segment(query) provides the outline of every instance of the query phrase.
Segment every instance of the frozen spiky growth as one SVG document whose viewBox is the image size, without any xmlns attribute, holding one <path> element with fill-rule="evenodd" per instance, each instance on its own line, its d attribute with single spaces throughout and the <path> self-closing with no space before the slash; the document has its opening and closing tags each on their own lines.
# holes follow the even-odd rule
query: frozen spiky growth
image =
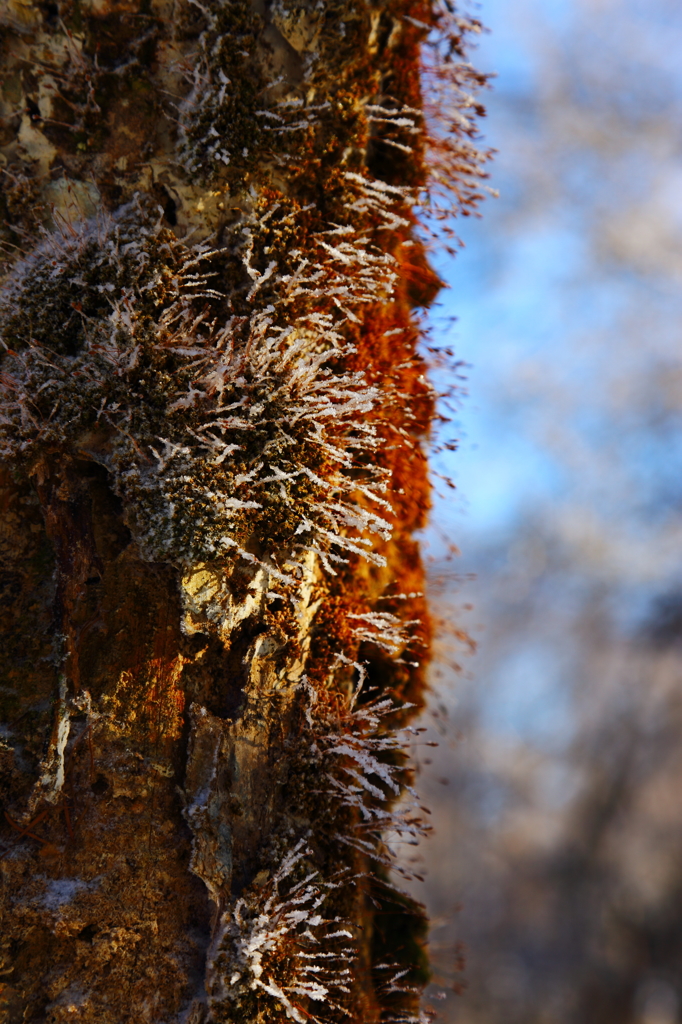
<svg viewBox="0 0 682 1024">
<path fill-rule="evenodd" d="M 355 849 L 364 856 L 369 856 L 386 867 L 408 875 L 397 863 L 395 845 L 406 842 L 414 844 L 431 829 L 423 819 L 424 810 L 416 801 L 416 794 L 406 782 L 405 742 L 419 731 L 412 728 L 395 729 L 391 718 L 410 709 L 411 704 L 397 702 L 391 697 L 370 698 L 365 692 L 367 673 L 365 667 L 339 653 L 337 657 L 339 668 L 349 667 L 355 670 L 357 680 L 350 697 L 330 699 L 329 694 L 317 692 L 305 678 L 301 684 L 307 699 L 306 720 L 311 731 L 311 753 L 328 787 L 327 792 L 332 804 L 350 811 L 352 826 L 344 832 L 335 829 L 336 840 Z M 403 629 L 399 631 L 393 621 L 388 632 L 375 634 L 375 639 L 402 646 L 408 641 Z M 406 792 L 413 800 L 394 807 L 395 799 Z"/>
<path fill-rule="evenodd" d="M 316 871 L 310 870 L 305 840 L 300 840 L 286 856 L 272 877 L 252 889 L 223 915 L 210 952 L 207 980 L 209 1002 L 213 1014 L 239 1014 L 247 1019 L 270 1021 L 281 1020 L 281 1012 L 299 1024 L 309 1021 L 320 1024 L 319 1012 L 327 1018 L 329 1009 L 342 1011 L 339 1003 L 350 991 L 355 952 L 352 932 L 337 921 L 324 918 L 324 905 L 329 893 L 340 883 L 320 880 Z M 273 1014 L 273 1000 L 280 1005 L 280 1015 Z"/>
<path fill-rule="evenodd" d="M 261 123 L 255 112 L 261 102 L 265 81 L 258 73 L 256 38 L 262 22 L 246 0 L 224 0 L 203 4 L 196 0 L 191 0 L 197 12 L 202 12 L 206 27 L 199 37 L 191 81 L 192 89 L 181 109 L 181 141 L 180 152 L 190 173 L 207 180 L 217 173 L 234 172 L 241 174 L 252 165 L 262 141 Z"/>
<path fill-rule="evenodd" d="M 117 216 L 51 235 L 16 271 L 0 299 L 0 338 L 4 347 L 0 436 L 4 454 L 33 464 L 46 456 L 87 456 L 107 466 L 137 540 L 149 558 L 186 562 L 235 556 L 266 565 L 276 579 L 290 583 L 300 577 L 306 552 L 316 552 L 329 572 L 352 551 L 380 564 L 382 559 L 371 550 L 371 533 L 388 536 L 384 475 L 373 463 L 378 440 L 371 414 L 381 395 L 357 372 L 334 370 L 349 348 L 343 329 L 358 318 L 363 306 L 389 293 L 394 281 L 393 260 L 337 225 L 312 241 L 326 261 L 314 264 L 309 254 L 293 251 L 285 274 L 273 259 L 260 269 L 257 238 L 279 207 L 239 228 L 230 248 L 217 253 L 200 246 L 187 247 L 137 204 Z M 357 205 L 377 204 L 383 194 L 357 190 Z M 260 291 L 273 301 L 253 302 Z M 277 566 L 284 553 L 287 568 Z"/>
<path fill-rule="evenodd" d="M 141 761 L 164 735 L 169 808 L 181 794 L 193 849 L 185 867 L 204 881 L 212 908 L 205 977 L 187 1020 L 260 1024 L 418 1021 L 418 985 L 425 980 L 420 910 L 390 882 L 399 842 L 414 843 L 427 829 L 410 786 L 405 724 L 425 682 L 414 650 L 429 636 L 420 594 L 423 571 L 413 533 L 423 527 L 430 499 L 424 449 L 434 417 L 434 395 L 417 348 L 420 320 L 411 310 L 429 305 L 440 286 L 422 244 L 425 221 L 471 210 L 480 198 L 483 154 L 477 149 L 474 92 L 482 80 L 463 59 L 462 32 L 477 30 L 446 1 L 273 0 L 258 15 L 249 0 L 181 0 L 164 26 L 159 4 L 136 16 L 102 15 L 106 2 L 73 6 L 74 31 L 53 24 L 53 43 L 66 34 L 60 57 L 41 51 L 54 80 L 22 132 L 34 141 L 40 121 L 63 161 L 48 167 L 44 229 L 0 288 L 0 452 L 34 487 L 54 549 L 64 657 L 50 778 L 61 799 L 78 739 L 63 740 L 70 717 L 84 710 L 98 744 L 110 733 L 128 758 L 139 738 Z M 150 616 L 149 664 L 118 640 L 137 586 L 131 573 L 147 573 L 181 593 Z M 91 499 L 93 531 L 74 570 L 71 547 Z M 95 498 L 102 487 L 116 534 L 95 536 Z M 135 35 L 135 59 L 121 65 L 117 39 Z M 63 205 L 70 188 L 89 202 Z M 21 72 L 32 89 L 43 72 Z M 116 674 L 107 661 L 109 651 L 122 661 Z"/>
</svg>

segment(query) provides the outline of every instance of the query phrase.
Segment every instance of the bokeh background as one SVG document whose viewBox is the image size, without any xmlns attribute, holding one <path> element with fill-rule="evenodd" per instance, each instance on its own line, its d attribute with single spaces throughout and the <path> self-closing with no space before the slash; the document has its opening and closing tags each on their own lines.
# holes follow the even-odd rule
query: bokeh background
<svg viewBox="0 0 682 1024">
<path fill-rule="evenodd" d="M 438 455 L 435 468 L 458 485 L 454 493 L 443 481 L 428 535 L 430 595 L 437 631 L 430 703 L 423 720 L 439 747 L 415 746 L 420 789 L 433 812 L 435 835 L 412 858 L 426 873 L 425 895 L 432 917 L 431 949 L 436 973 L 428 998 L 446 1024 L 671 1024 L 682 1020 L 682 5 L 679 0 L 484 0 L 479 13 L 490 30 L 471 57 L 478 68 L 499 75 L 486 99 L 485 141 L 498 150 L 491 181 L 501 196 L 485 203 L 482 219 L 457 225 L 466 247 L 454 261 L 443 255 L 438 268 L 451 285 L 431 317 L 434 344 L 451 344 L 468 366 L 455 427 L 460 451 Z M 456 631 L 463 628 L 474 638 L 476 653 Z"/>
</svg>

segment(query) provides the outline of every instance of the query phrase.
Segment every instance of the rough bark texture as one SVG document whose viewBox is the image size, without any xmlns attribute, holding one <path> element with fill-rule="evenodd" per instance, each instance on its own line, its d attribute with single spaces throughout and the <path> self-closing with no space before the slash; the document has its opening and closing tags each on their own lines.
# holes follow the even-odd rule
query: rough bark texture
<svg viewBox="0 0 682 1024">
<path fill-rule="evenodd" d="M 424 451 L 434 401 L 418 354 L 414 307 L 427 304 L 440 286 L 413 231 L 412 203 L 425 181 L 419 50 L 435 10 L 406 1 L 321 3 L 131 0 L 2 0 L 1 236 L 5 269 L 0 308 L 2 414 L 0 719 L 1 1021 L 162 1021 L 413 1020 L 424 970 L 422 912 L 387 883 L 391 857 L 380 836 L 387 827 L 418 833 L 419 821 L 391 805 L 406 776 L 399 741 L 389 722 L 406 722 L 402 701 L 420 702 L 428 632 L 415 530 L 423 525 L 429 502 Z M 475 158 L 462 142 L 454 178 L 462 204 L 475 202 Z M 464 141 L 474 130 L 464 118 L 456 130 Z"/>
</svg>

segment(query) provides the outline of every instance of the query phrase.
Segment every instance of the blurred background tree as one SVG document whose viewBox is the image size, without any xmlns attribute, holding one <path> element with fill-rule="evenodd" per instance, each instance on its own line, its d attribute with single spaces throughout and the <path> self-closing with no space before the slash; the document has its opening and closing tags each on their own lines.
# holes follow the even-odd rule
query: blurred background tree
<svg viewBox="0 0 682 1024">
<path fill-rule="evenodd" d="M 669 0 L 518 0 L 486 0 L 480 13 L 491 30 L 475 57 L 479 68 L 500 73 L 488 104 L 487 140 L 499 150 L 493 181 L 501 193 L 472 231 L 460 228 L 468 249 L 442 272 L 451 283 L 433 333 L 471 365 L 458 426 L 462 449 L 441 459 L 441 470 L 457 479 L 458 492 L 441 500 L 432 532 L 431 599 L 442 617 L 441 650 L 428 721 L 442 746 L 424 761 L 421 785 L 435 818 L 436 836 L 424 851 L 429 899 L 436 921 L 432 937 L 443 1020 L 467 1024 L 672 1024 L 682 1018 L 682 476 L 682 72 L 682 8 Z M 466 619 L 479 650 L 464 662 L 446 623 Z M 452 540 L 463 550 L 455 562 L 447 552 Z M 447 329 L 451 310 L 460 320 Z"/>
</svg>

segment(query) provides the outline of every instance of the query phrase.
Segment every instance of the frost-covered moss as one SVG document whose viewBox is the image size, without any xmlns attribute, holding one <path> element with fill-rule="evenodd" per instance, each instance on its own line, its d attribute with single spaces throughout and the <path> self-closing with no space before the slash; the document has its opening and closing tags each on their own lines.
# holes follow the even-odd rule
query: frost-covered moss
<svg viewBox="0 0 682 1024">
<path fill-rule="evenodd" d="M 186 251 L 171 232 L 153 225 L 140 206 L 125 210 L 114 220 L 103 218 L 86 226 L 66 227 L 46 235 L 44 243 L 16 268 L 0 294 L 0 321 L 5 348 L 23 352 L 34 344 L 54 355 L 76 357 L 88 349 L 97 351 L 98 342 L 106 344 L 112 333 L 114 308 L 133 311 L 137 321 L 150 320 L 179 298 L 183 258 L 187 259 Z M 118 330 L 125 331 L 122 319 Z"/>
<path fill-rule="evenodd" d="M 198 40 L 199 52 L 194 62 L 192 89 L 181 110 L 181 139 L 180 152 L 191 175 L 207 181 L 218 174 L 234 183 L 240 180 L 259 158 L 262 144 L 262 119 L 258 114 L 259 107 L 264 104 L 263 93 L 269 83 L 261 72 L 257 52 L 258 37 L 262 29 L 262 19 L 256 14 L 248 0 L 221 0 L 214 4 L 194 3 L 204 16 L 206 26 Z"/>
<path fill-rule="evenodd" d="M 340 878 L 335 882 L 321 880 L 310 859 L 311 851 L 304 840 L 299 840 L 287 853 L 273 874 L 264 870 L 256 883 L 223 914 L 209 958 L 207 981 L 209 1003 L 214 1018 L 239 1018 L 274 1023 L 282 1019 L 281 1013 L 300 1024 L 310 1021 L 320 1024 L 320 1015 L 327 1020 L 350 992 L 352 983 L 353 933 L 336 920 L 325 917 L 325 905 L 331 892 L 341 884 Z"/>
<path fill-rule="evenodd" d="M 450 16 L 438 3 L 273 0 L 258 16 L 247 0 L 180 0 L 165 26 L 160 4 L 125 17 L 103 4 L 65 6 L 71 36 L 54 26 L 43 56 L 55 82 L 50 109 L 37 72 L 21 70 L 25 94 L 43 102 L 29 127 L 61 153 L 47 184 L 17 178 L 13 202 L 28 210 L 33 191 L 49 205 L 71 187 L 111 211 L 93 219 L 94 201 L 67 218 L 59 204 L 42 220 L 50 229 L 15 267 L 0 294 L 0 453 L 35 479 L 46 521 L 57 537 L 57 577 L 70 687 L 82 695 L 58 706 L 72 714 L 89 684 L 84 640 L 118 656 L 122 608 L 135 604 L 132 559 L 171 563 L 147 567 L 163 589 L 177 582 L 183 601 L 148 616 L 153 672 L 136 653 L 118 676 L 115 692 L 88 701 L 88 731 L 134 749 L 167 734 L 185 768 L 181 792 L 193 849 L 187 867 L 203 880 L 213 905 L 205 985 L 187 1019 L 217 1021 L 416 1021 L 418 992 L 399 978 L 421 962 L 423 917 L 390 889 L 391 834 L 416 839 L 425 830 L 417 808 L 394 804 L 409 782 L 402 725 L 411 712 L 400 697 L 424 684 L 416 653 L 429 628 L 414 621 L 423 610 L 421 563 L 411 532 L 423 524 L 429 498 L 424 449 L 435 401 L 416 350 L 419 325 L 411 310 L 430 301 L 440 284 L 427 263 L 415 209 L 427 201 L 429 171 L 466 211 L 477 199 L 481 174 L 469 90 L 477 76 L 461 62 L 461 18 L 442 31 L 432 75 L 451 89 L 447 124 L 422 109 L 423 48 Z M 138 546 L 103 556 L 87 536 L 77 572 L 70 560 L 73 523 L 88 516 L 88 492 L 77 487 L 90 462 L 115 493 Z M 114 564 L 128 590 L 103 604 L 95 594 Z M 168 622 L 176 618 L 177 650 L 168 654 Z M 180 726 L 188 696 L 188 747 Z M 371 905 L 390 921 L 389 937 Z M 136 188 L 148 197 L 125 205 Z"/>
<path fill-rule="evenodd" d="M 306 551 L 315 551 L 330 570 L 351 551 L 377 561 L 366 533 L 387 534 L 382 474 L 366 457 L 377 445 L 375 429 L 367 417 L 379 395 L 358 373 L 333 370 L 345 346 L 343 327 L 358 307 L 391 283 L 391 262 L 357 243 L 318 241 L 330 262 L 317 268 L 301 253 L 284 275 L 272 259 L 265 269 L 256 269 L 253 239 L 262 225 L 242 228 L 229 253 L 218 254 L 184 244 L 139 206 L 50 238 L 16 269 L 0 298 L 0 337 L 4 346 L 1 434 L 5 456 L 22 459 L 29 469 L 47 455 L 67 458 L 84 453 L 107 467 L 137 540 L 150 558 L 183 562 L 235 556 L 266 564 L 277 580 L 293 583 L 303 572 L 300 562 Z M 358 281 L 349 288 L 343 270 L 353 260 L 358 263 Z M 265 289 L 275 292 L 271 304 L 253 306 L 254 295 Z"/>
</svg>

